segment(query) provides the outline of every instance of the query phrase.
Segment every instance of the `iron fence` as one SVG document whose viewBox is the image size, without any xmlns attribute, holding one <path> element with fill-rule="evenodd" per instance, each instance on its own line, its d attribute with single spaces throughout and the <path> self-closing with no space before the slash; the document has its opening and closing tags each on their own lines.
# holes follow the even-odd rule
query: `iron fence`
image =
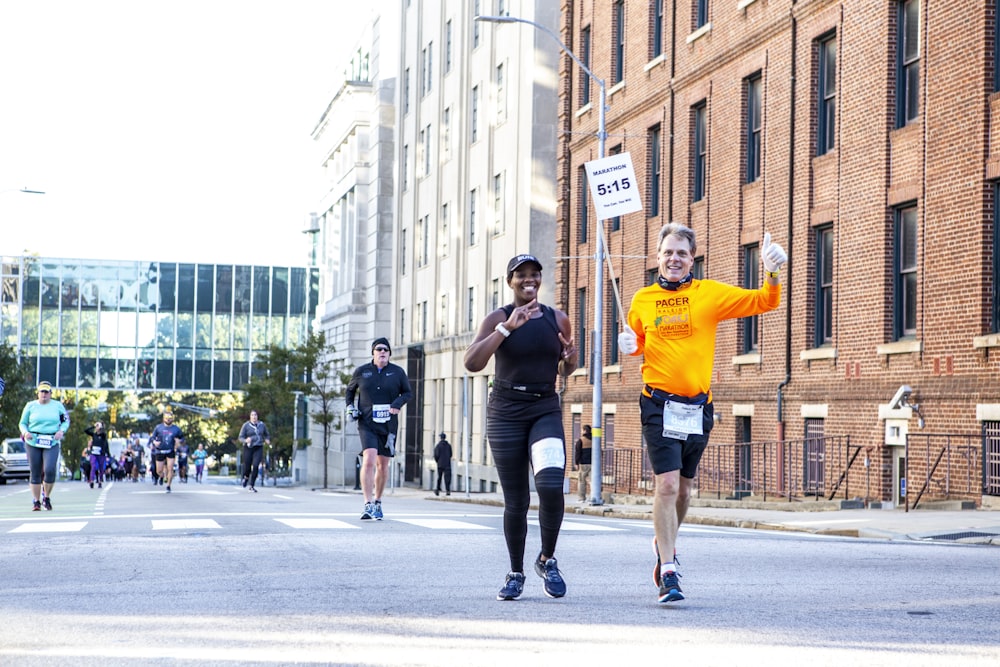
<svg viewBox="0 0 1000 667">
<path fill-rule="evenodd" d="M 980 456 L 984 449 L 985 436 L 980 434 L 910 434 L 906 436 L 904 474 L 907 484 L 905 507 L 907 512 L 911 507 L 915 509 L 925 497 L 930 500 L 975 500 L 983 491 L 983 473 Z M 914 502 L 910 504 L 911 490 L 916 490 Z"/>
</svg>

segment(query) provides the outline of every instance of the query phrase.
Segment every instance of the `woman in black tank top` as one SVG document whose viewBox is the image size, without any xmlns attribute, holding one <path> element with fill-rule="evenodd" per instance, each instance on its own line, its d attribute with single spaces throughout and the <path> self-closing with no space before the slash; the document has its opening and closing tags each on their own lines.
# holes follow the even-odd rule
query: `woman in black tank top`
<svg viewBox="0 0 1000 667">
<path fill-rule="evenodd" d="M 492 356 L 496 358 L 495 377 L 487 408 L 487 434 L 504 496 L 504 533 L 510 561 L 510 569 L 497 600 L 514 600 L 522 594 L 524 580 L 524 555 L 530 494 L 529 474 L 533 471 L 538 498 L 541 551 L 534 564 L 535 571 L 542 578 L 545 595 L 556 598 L 565 595 L 566 587 L 556 563 L 554 552 L 564 512 L 563 482 L 566 457 L 560 400 L 555 388 L 556 374 L 569 375 L 577 368 L 577 352 L 569 319 L 564 312 L 540 304 L 537 299 L 542 267 L 536 257 L 521 254 L 511 259 L 507 268 L 507 282 L 514 294 L 513 302 L 488 314 L 465 355 L 465 367 L 472 372 L 483 371 Z"/>
</svg>

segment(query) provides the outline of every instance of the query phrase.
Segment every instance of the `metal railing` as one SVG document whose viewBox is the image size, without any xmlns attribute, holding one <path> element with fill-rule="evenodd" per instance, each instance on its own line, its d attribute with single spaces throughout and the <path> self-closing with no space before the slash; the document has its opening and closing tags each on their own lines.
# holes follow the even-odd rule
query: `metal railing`
<svg viewBox="0 0 1000 667">
<path fill-rule="evenodd" d="M 905 477 L 908 489 L 905 504 L 906 510 L 915 509 L 925 496 L 932 500 L 976 500 L 983 493 L 981 457 L 983 450 L 983 434 L 915 434 L 911 433 L 906 436 L 905 455 Z M 911 506 L 909 489 L 917 489 L 916 496 Z"/>
</svg>

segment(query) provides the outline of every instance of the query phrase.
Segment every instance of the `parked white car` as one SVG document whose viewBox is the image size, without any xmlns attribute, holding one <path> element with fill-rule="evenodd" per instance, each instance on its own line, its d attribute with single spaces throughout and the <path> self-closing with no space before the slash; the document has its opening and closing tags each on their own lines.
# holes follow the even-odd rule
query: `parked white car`
<svg viewBox="0 0 1000 667">
<path fill-rule="evenodd" d="M 4 440 L 0 449 L 0 455 L 6 462 L 6 468 L 0 474 L 0 485 L 6 484 L 8 479 L 29 479 L 30 474 L 26 451 L 24 442 L 19 438 L 9 438 Z"/>
</svg>

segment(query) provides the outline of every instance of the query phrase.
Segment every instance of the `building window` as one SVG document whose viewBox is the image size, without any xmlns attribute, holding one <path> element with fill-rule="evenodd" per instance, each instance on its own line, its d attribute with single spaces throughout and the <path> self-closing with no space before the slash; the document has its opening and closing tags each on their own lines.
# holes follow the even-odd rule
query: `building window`
<svg viewBox="0 0 1000 667">
<path fill-rule="evenodd" d="M 441 151 L 441 157 L 442 161 L 450 159 L 450 138 L 451 120 L 450 107 L 446 107 L 442 112 L 441 133 L 440 139 Z"/>
<path fill-rule="evenodd" d="M 417 219 L 416 234 L 416 249 L 417 253 L 416 264 L 419 267 L 425 266 L 428 262 L 427 254 L 429 230 L 428 231 L 429 217 L 425 216 Z"/>
<path fill-rule="evenodd" d="M 647 206 L 647 217 L 654 217 L 659 216 L 661 171 L 661 133 L 660 126 L 658 125 L 649 130 L 648 145 L 649 143 L 649 166 L 648 170 L 650 181 L 648 190 L 649 194 L 649 200 Z"/>
<path fill-rule="evenodd" d="M 747 79 L 746 84 L 747 101 L 746 112 L 746 183 L 753 183 L 759 178 L 761 171 L 761 118 L 762 114 L 761 101 L 761 76 L 757 74 Z"/>
<path fill-rule="evenodd" d="M 405 275 L 407 271 L 407 237 L 408 229 L 402 228 L 400 236 L 399 253 L 400 274 Z"/>
<path fill-rule="evenodd" d="M 473 35 L 473 49 L 477 48 L 480 44 L 480 22 L 474 20 L 472 21 Z M 473 12 L 473 16 L 480 16 L 481 14 L 480 0 L 474 0 Z"/>
<path fill-rule="evenodd" d="M 899 5 L 897 57 L 898 61 L 897 84 L 897 127 L 901 127 L 915 119 L 919 112 L 919 61 L 920 51 L 919 0 L 905 0 Z"/>
<path fill-rule="evenodd" d="M 586 170 L 585 166 L 578 167 L 578 192 L 580 193 L 579 226 L 579 243 L 586 243 L 589 220 L 589 194 Z"/>
<path fill-rule="evenodd" d="M 471 331 L 475 326 L 475 287 L 467 287 L 467 302 L 466 325 L 466 331 Z"/>
<path fill-rule="evenodd" d="M 408 166 L 409 148 L 407 144 L 404 144 L 403 148 L 402 171 L 402 188 L 404 191 L 408 190 Z"/>
<path fill-rule="evenodd" d="M 448 311 L 448 293 L 443 293 L 440 298 L 440 309 L 438 327 L 438 336 L 445 336 L 447 333 Z"/>
<path fill-rule="evenodd" d="M 651 57 L 655 58 L 663 54 L 663 14 L 664 0 L 653 0 L 652 7 L 651 27 L 652 31 L 651 40 Z"/>
<path fill-rule="evenodd" d="M 433 43 L 429 42 L 422 52 L 422 95 L 426 95 L 432 90 L 432 77 L 433 71 L 432 67 L 433 55 Z"/>
<path fill-rule="evenodd" d="M 431 173 L 431 127 L 428 123 L 424 131 L 424 152 L 423 169 L 425 177 Z"/>
<path fill-rule="evenodd" d="M 611 231 L 617 231 L 621 229 L 622 216 L 618 215 L 610 219 Z M 609 155 L 619 155 L 622 151 L 622 144 L 617 145 L 608 150 Z"/>
<path fill-rule="evenodd" d="M 403 101 L 403 107 L 404 115 L 408 114 L 410 110 L 410 69 L 408 68 L 404 69 L 403 83 L 403 89 L 402 93 Z"/>
<path fill-rule="evenodd" d="M 479 105 L 479 86 L 474 86 L 471 92 L 470 129 L 471 127 L 471 142 L 474 143 L 478 141 L 478 127 Z"/>
<path fill-rule="evenodd" d="M 588 25 L 581 30 L 580 37 L 580 60 L 587 69 L 591 69 L 591 27 Z M 580 79 L 580 105 L 585 106 L 590 103 L 591 91 L 591 77 L 581 68 L 579 73 Z"/>
<path fill-rule="evenodd" d="M 704 279 L 705 275 L 704 273 L 705 261 L 704 256 L 699 256 L 694 259 L 692 270 L 693 279 Z M 654 274 L 654 281 L 655 279 L 655 272 Z"/>
<path fill-rule="evenodd" d="M 494 278 L 491 283 L 491 311 L 500 307 L 500 278 Z"/>
<path fill-rule="evenodd" d="M 621 325 L 619 319 L 619 310 L 617 306 L 618 301 L 616 295 L 620 295 L 620 279 L 616 279 L 610 282 L 608 290 L 608 303 L 610 304 L 609 313 L 608 333 L 605 339 L 611 343 L 609 346 L 608 364 L 615 364 L 619 363 L 619 350 L 616 341 Z"/>
<path fill-rule="evenodd" d="M 494 236 L 498 235 L 504 231 L 504 200 L 503 173 L 494 175 L 493 191 L 494 189 L 494 203 L 495 223 L 493 232 Z"/>
<path fill-rule="evenodd" d="M 616 84 L 624 80 L 625 23 L 625 5 L 624 0 L 617 0 L 614 5 L 614 42 L 612 46 L 613 61 L 612 65 L 613 77 L 613 83 Z"/>
<path fill-rule="evenodd" d="M 449 249 L 449 222 L 450 212 L 449 205 L 446 203 L 441 206 L 441 217 L 439 227 L 439 252 L 442 257 L 447 256 Z"/>
<path fill-rule="evenodd" d="M 497 119 L 498 123 L 506 119 L 506 98 L 505 89 L 504 64 L 502 63 L 497 65 L 496 70 L 496 88 L 497 110 Z"/>
<path fill-rule="evenodd" d="M 998 204 L 1000 200 L 1000 183 L 993 183 L 993 250 L 992 254 L 993 260 L 992 266 L 993 274 L 990 282 L 992 291 L 992 304 L 991 333 L 1000 333 L 1000 286 L 1000 239 L 1000 208 Z"/>
<path fill-rule="evenodd" d="M 742 286 L 746 289 L 756 289 L 760 288 L 759 275 L 759 246 L 755 244 L 744 247 L 744 261 Z M 758 350 L 758 331 L 759 315 L 754 315 L 742 318 L 743 342 L 743 354 L 751 353 Z"/>
<path fill-rule="evenodd" d="M 703 26 L 708 22 L 708 0 L 694 0 L 693 4 L 694 30 Z"/>
<path fill-rule="evenodd" d="M 505 0 L 498 0 L 497 7 L 497 16 L 509 16 L 509 11 Z"/>
<path fill-rule="evenodd" d="M 817 103 L 817 155 L 822 155 L 833 149 L 835 145 L 836 89 L 836 76 L 837 42 L 836 36 L 831 36 L 819 42 L 818 84 Z"/>
<path fill-rule="evenodd" d="M 578 367 L 587 367 L 587 345 L 589 333 L 587 329 L 587 292 L 586 288 L 579 288 L 577 292 L 578 306 L 577 315 L 578 313 L 576 335 L 578 350 Z"/>
<path fill-rule="evenodd" d="M 476 227 L 477 205 L 477 189 L 473 188 L 470 192 L 469 211 L 469 245 L 475 245 L 477 231 Z"/>
<path fill-rule="evenodd" d="M 399 328 L 398 328 L 400 339 L 399 343 L 402 345 L 406 344 L 406 339 L 405 335 L 406 329 L 406 315 L 405 308 L 401 308 L 399 312 Z"/>
<path fill-rule="evenodd" d="M 832 343 L 833 277 L 833 226 L 826 226 L 816 230 L 816 292 L 815 315 L 815 331 L 814 342 L 817 347 Z"/>
<path fill-rule="evenodd" d="M 701 102 L 693 108 L 693 145 L 692 149 L 693 155 L 693 187 L 692 198 L 693 202 L 701 201 L 705 196 L 707 191 L 707 106 L 705 102 Z"/>
<path fill-rule="evenodd" d="M 906 337 L 914 336 L 916 332 L 917 300 L 917 209 L 914 205 L 897 209 L 895 214 L 896 234 L 894 305 L 894 333 L 897 340 Z"/>
<path fill-rule="evenodd" d="M 444 69 L 445 75 L 451 71 L 452 59 L 452 51 L 453 31 L 452 20 L 450 19 L 446 22 L 445 31 L 445 51 L 444 56 L 445 60 L 444 65 Z"/>
<path fill-rule="evenodd" d="M 428 302 L 425 300 L 420 303 L 420 321 L 419 340 L 427 340 L 428 336 L 428 320 L 429 316 L 428 309 Z"/>
</svg>

